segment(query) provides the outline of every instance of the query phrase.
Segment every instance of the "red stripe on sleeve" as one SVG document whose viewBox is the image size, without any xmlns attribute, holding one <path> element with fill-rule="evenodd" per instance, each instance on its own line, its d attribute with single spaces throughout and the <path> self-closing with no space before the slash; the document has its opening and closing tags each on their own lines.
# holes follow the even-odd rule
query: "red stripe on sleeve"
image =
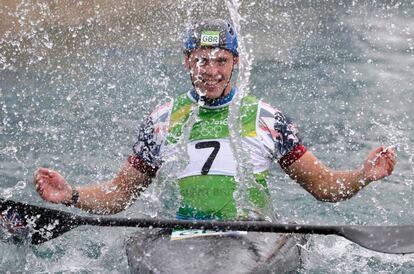
<svg viewBox="0 0 414 274">
<path fill-rule="evenodd" d="M 306 147 L 300 144 L 298 144 L 290 151 L 282 157 L 279 161 L 279 165 L 284 169 L 288 167 L 301 157 L 306 153 L 307 149 Z"/>
<path fill-rule="evenodd" d="M 158 167 L 154 167 L 151 165 L 145 162 L 145 161 L 138 157 L 130 155 L 128 158 L 128 162 L 135 168 L 139 171 L 150 176 L 151 177 L 155 177 Z"/>
</svg>

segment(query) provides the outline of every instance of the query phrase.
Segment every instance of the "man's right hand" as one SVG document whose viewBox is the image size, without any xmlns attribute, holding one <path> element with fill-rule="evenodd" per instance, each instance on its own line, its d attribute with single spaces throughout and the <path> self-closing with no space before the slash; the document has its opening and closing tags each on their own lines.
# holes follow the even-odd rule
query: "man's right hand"
<svg viewBox="0 0 414 274">
<path fill-rule="evenodd" d="M 49 202 L 56 203 L 62 203 L 71 201 L 72 192 L 72 188 L 67 182 L 63 176 L 57 172 L 46 168 L 40 168 L 35 172 L 34 177 L 34 184 L 36 190 L 43 199 Z"/>
</svg>

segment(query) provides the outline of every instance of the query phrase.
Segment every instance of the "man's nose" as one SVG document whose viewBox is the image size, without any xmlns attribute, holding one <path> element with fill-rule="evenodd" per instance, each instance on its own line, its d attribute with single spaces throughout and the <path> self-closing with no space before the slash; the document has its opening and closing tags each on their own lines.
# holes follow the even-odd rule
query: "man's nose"
<svg viewBox="0 0 414 274">
<path fill-rule="evenodd" d="M 205 69 L 205 73 L 208 74 L 216 74 L 218 72 L 218 68 L 217 67 L 214 63 L 215 62 L 210 62 L 203 68 Z"/>
</svg>

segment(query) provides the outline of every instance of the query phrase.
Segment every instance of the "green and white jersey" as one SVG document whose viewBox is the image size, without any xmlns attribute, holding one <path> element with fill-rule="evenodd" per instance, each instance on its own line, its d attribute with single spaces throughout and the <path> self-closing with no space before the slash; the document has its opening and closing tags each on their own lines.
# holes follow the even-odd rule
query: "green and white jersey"
<svg viewBox="0 0 414 274">
<path fill-rule="evenodd" d="M 234 88 L 226 97 L 212 103 L 199 107 L 198 115 L 189 133 L 189 139 L 185 141 L 189 160 L 187 166 L 177 174 L 177 178 L 183 205 L 177 210 L 177 218 L 218 219 L 238 219 L 236 205 L 233 195 L 236 188 L 235 176 L 237 172 L 235 154 L 230 145 L 230 135 L 228 123 L 229 106 L 236 91 Z M 248 152 L 249 158 L 257 184 L 251 184 L 257 186 L 246 190 L 251 203 L 257 208 L 257 212 L 264 212 L 269 202 L 269 196 L 266 178 L 269 168 L 274 160 L 286 166 L 301 156 L 306 150 L 300 143 L 296 128 L 292 122 L 278 110 L 252 96 L 246 96 L 243 100 L 240 112 L 242 148 Z M 157 168 L 161 166 L 164 160 L 178 153 L 177 146 L 185 131 L 192 111 L 197 103 L 197 95 L 194 90 L 189 92 L 158 108 L 150 115 L 140 129 L 137 142 L 134 147 L 134 155 L 130 160 L 139 170 L 155 175 Z"/>
</svg>

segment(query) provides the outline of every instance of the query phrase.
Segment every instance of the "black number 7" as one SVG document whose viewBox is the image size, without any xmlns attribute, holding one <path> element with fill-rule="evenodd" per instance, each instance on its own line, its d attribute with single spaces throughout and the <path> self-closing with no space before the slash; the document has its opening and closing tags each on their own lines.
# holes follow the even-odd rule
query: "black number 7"
<svg viewBox="0 0 414 274">
<path fill-rule="evenodd" d="M 220 148 L 220 143 L 217 141 L 208 141 L 204 142 L 200 142 L 195 145 L 196 150 L 197 149 L 212 148 L 210 147 L 214 148 L 214 149 L 203 166 L 202 169 L 201 174 L 203 175 L 207 175 L 211 167 L 214 160 L 215 159 Z"/>
</svg>

